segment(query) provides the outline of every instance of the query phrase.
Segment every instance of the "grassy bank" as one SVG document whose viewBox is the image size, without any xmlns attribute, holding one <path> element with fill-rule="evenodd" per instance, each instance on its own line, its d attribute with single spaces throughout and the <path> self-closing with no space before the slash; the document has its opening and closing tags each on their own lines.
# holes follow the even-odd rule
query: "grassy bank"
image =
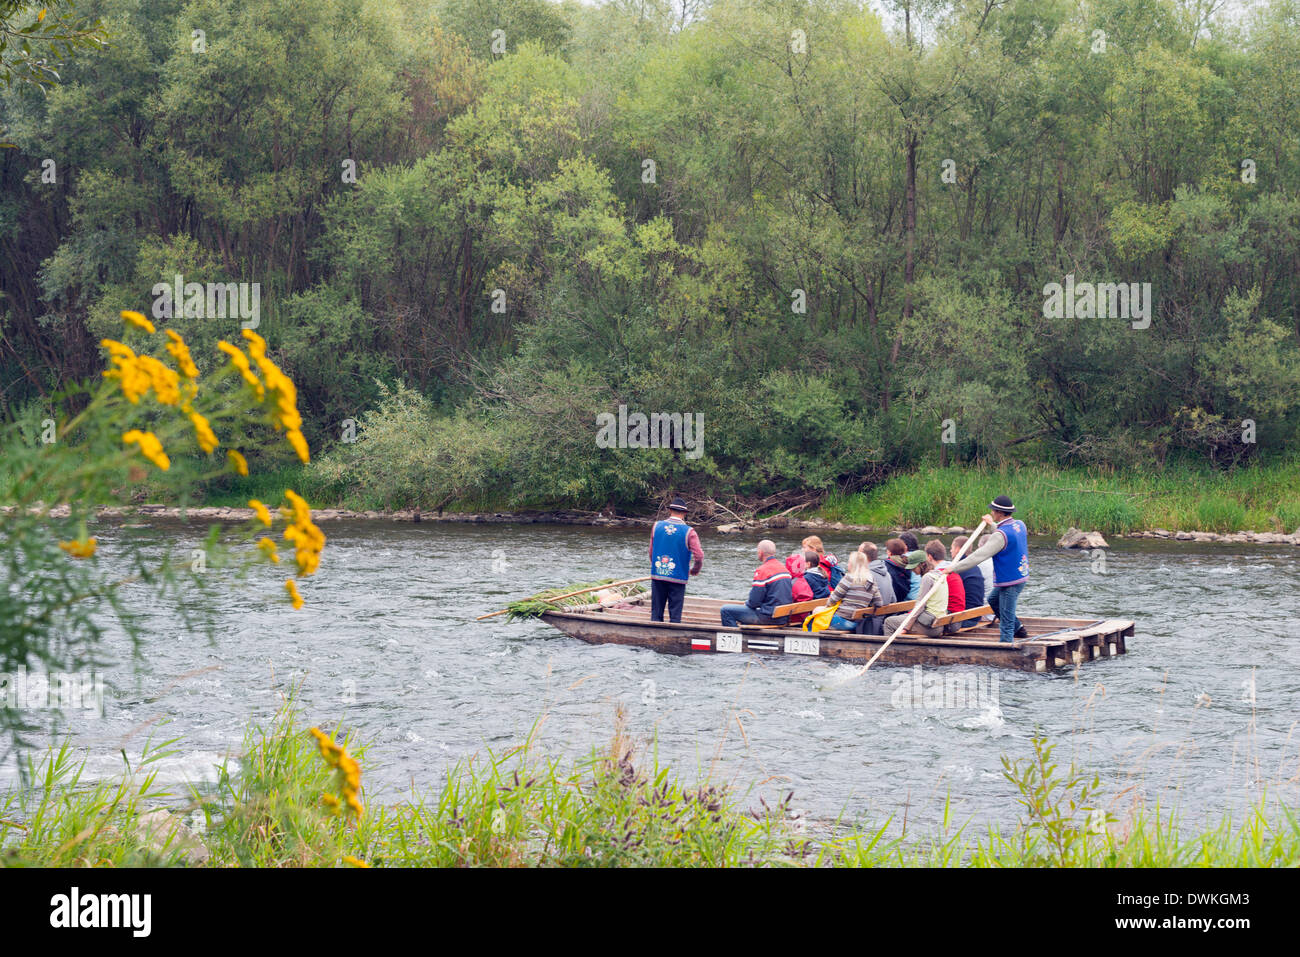
<svg viewBox="0 0 1300 957">
<path fill-rule="evenodd" d="M 1176 465 L 1160 470 L 1119 470 L 1108 472 L 1029 465 L 997 471 L 952 467 L 897 473 L 869 491 L 847 495 L 832 492 L 809 517 L 882 528 L 961 525 L 973 526 L 995 496 L 1009 493 L 1032 534 L 1058 535 L 1070 527 L 1113 533 L 1157 529 L 1216 532 L 1252 531 L 1293 533 L 1300 528 L 1300 461 L 1292 460 L 1223 472 Z M 278 502 L 287 487 L 301 493 L 314 507 L 380 511 L 396 507 L 381 496 L 329 482 L 312 466 L 287 464 L 246 477 L 226 476 L 207 485 L 190 505 L 243 507 L 250 498 Z M 447 512 L 510 511 L 507 501 L 472 500 L 446 502 Z M 135 490 L 134 501 L 175 504 L 172 496 L 160 487 L 143 486 Z M 645 510 L 625 507 L 630 514 Z"/>
<path fill-rule="evenodd" d="M 157 786 L 153 769 L 175 742 L 148 750 L 129 780 L 83 784 L 79 767 L 66 747 L 30 764 L 32 787 L 0 798 L 0 865 L 15 866 L 760 866 L 1294 866 L 1300 864 L 1300 823 L 1286 807 L 1259 804 L 1237 822 L 1225 816 L 1219 826 L 1188 835 L 1171 815 L 1131 809 L 1121 819 L 1107 810 L 1098 782 L 1077 771 L 1056 771 L 1049 743 L 1035 740 L 1033 753 L 1003 762 L 1009 801 L 1018 797 L 1023 814 L 1015 828 L 974 833 L 949 820 L 937 834 L 889 839 L 887 821 L 875 830 L 801 821 L 793 811 L 793 794 L 774 807 L 707 780 L 685 784 L 650 756 L 638 757 L 617 721 L 608 751 L 572 765 L 534 758 L 527 745 L 459 765 L 439 792 L 387 805 L 367 802 L 360 816 L 332 810 L 346 793 L 345 774 L 322 759 L 326 752 L 286 713 L 268 727 L 249 730 L 239 767 L 224 768 L 210 793 L 179 795 Z M 364 766 L 365 749 L 358 746 L 354 757 Z"/>
<path fill-rule="evenodd" d="M 1113 533 L 1154 529 L 1218 532 L 1247 531 L 1293 532 L 1300 527 L 1300 463 L 1292 461 L 1239 469 L 1228 473 L 1173 465 L 1164 469 L 1118 471 L 1102 474 L 1092 470 L 1029 466 L 997 472 L 952 467 L 898 475 L 862 494 L 829 496 L 819 513 L 828 520 L 886 528 L 953 525 L 974 526 L 995 495 L 1009 494 L 1032 533 L 1058 535 L 1070 527 Z"/>
</svg>

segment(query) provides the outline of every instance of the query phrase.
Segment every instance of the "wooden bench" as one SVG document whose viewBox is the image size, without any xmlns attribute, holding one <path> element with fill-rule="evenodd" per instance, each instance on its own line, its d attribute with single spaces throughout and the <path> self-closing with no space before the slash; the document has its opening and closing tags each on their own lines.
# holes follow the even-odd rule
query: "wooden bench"
<svg viewBox="0 0 1300 957">
<path fill-rule="evenodd" d="M 910 612 L 916 603 L 914 599 L 880 606 L 862 608 L 853 613 L 852 620 L 856 621 L 869 616 L 879 616 Z"/>
<path fill-rule="evenodd" d="M 813 609 L 827 605 L 826 599 L 814 599 L 778 606 L 773 610 L 772 618 L 783 618 L 793 614 L 812 611 Z"/>
<path fill-rule="evenodd" d="M 971 619 L 993 614 L 992 608 L 987 605 L 977 607 L 958 612 L 954 612 L 936 619 L 934 627 L 942 627 L 952 623 L 957 623 Z"/>
<path fill-rule="evenodd" d="M 913 600 L 893 603 L 886 605 L 859 609 L 853 613 L 852 620 L 857 621 L 868 616 L 878 617 L 888 615 L 905 614 L 915 608 L 916 602 Z M 942 628 L 949 624 L 956 623 L 993 614 L 991 607 L 987 604 L 982 606 L 948 614 L 937 619 L 932 627 Z M 805 601 L 778 606 L 774 609 L 773 618 L 784 618 L 790 615 L 812 611 L 827 604 L 826 599 L 813 599 Z M 773 623 L 757 627 L 789 627 L 786 625 Z"/>
</svg>

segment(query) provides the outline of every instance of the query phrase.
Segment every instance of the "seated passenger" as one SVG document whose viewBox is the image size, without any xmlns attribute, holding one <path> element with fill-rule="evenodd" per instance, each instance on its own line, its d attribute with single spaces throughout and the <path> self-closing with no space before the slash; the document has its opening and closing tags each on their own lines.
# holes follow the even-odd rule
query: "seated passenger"
<svg viewBox="0 0 1300 957">
<path fill-rule="evenodd" d="M 810 600 L 816 597 L 813 592 L 809 582 L 805 578 L 806 564 L 802 551 L 790 554 L 785 561 L 785 566 L 791 575 L 791 592 L 792 602 L 796 603 Z M 807 611 L 788 616 L 788 621 L 791 626 L 800 625 L 807 616 Z"/>
<path fill-rule="evenodd" d="M 875 543 L 869 542 L 862 542 L 858 550 L 867 556 L 870 570 L 881 593 L 883 604 L 893 604 L 896 600 L 894 593 L 893 580 L 885 564 L 884 560 L 878 557 L 878 549 Z"/>
<path fill-rule="evenodd" d="M 934 621 L 947 614 L 948 598 L 948 574 L 936 568 L 946 552 L 940 542 L 935 541 L 927 544 L 925 551 L 927 558 L 918 568 L 921 578 L 917 601 L 922 604 L 922 609 L 909 627 L 908 633 L 941 638 L 944 630 L 934 626 Z M 907 618 L 907 613 L 889 617 L 884 624 L 884 631 L 890 635 L 901 626 Z"/>
<path fill-rule="evenodd" d="M 947 572 L 947 584 L 949 593 L 947 607 L 945 614 L 950 614 L 965 610 L 965 591 L 961 576 L 948 570 L 947 550 L 941 541 L 935 540 L 927 544 L 927 554 L 930 554 L 930 547 L 935 545 L 934 554 L 938 556 L 937 569 Z M 943 633 L 949 635 L 957 633 L 961 625 L 953 623 L 944 626 Z"/>
<path fill-rule="evenodd" d="M 886 570 L 890 575 L 896 602 L 907 600 L 907 595 L 911 585 L 911 574 L 907 567 L 906 544 L 899 538 L 891 538 L 886 541 L 887 556 L 884 560 Z"/>
<path fill-rule="evenodd" d="M 723 627 L 733 628 L 740 624 L 784 624 L 786 620 L 776 621 L 771 617 L 775 607 L 792 603 L 792 576 L 785 566 L 776 556 L 776 545 L 770 540 L 761 540 L 757 546 L 757 556 L 761 564 L 754 574 L 748 599 L 745 605 L 725 605 L 719 610 Z"/>
<path fill-rule="evenodd" d="M 829 596 L 831 588 L 826 572 L 819 564 L 820 558 L 816 552 L 811 550 L 805 550 L 803 554 L 806 567 L 804 577 L 811 589 L 813 599 L 821 599 Z"/>
<path fill-rule="evenodd" d="M 979 566 L 966 569 L 960 574 L 965 596 L 965 610 L 980 607 L 985 604 L 985 583 L 983 574 Z M 954 539 L 952 545 L 953 554 L 958 554 L 968 540 L 968 536 L 963 535 Z M 971 628 L 976 627 L 981 623 L 979 618 L 973 618 L 960 623 L 962 628 Z"/>
<path fill-rule="evenodd" d="M 924 554 L 920 547 L 916 536 L 911 532 L 901 532 L 899 537 L 907 548 L 907 567 L 910 572 L 908 589 L 904 598 L 898 600 L 912 600 L 917 598 L 920 585 L 920 575 L 916 570 L 917 566 L 924 560 Z"/>
<path fill-rule="evenodd" d="M 857 624 L 852 619 L 854 613 L 860 609 L 878 607 L 884 603 L 878 587 L 870 571 L 869 562 L 865 554 L 858 550 L 850 555 L 848 570 L 831 593 L 827 602 L 827 606 L 841 602 L 832 619 L 830 628 L 845 631 L 857 631 Z M 863 618 L 869 624 L 873 619 Z"/>
<path fill-rule="evenodd" d="M 818 564 L 827 578 L 830 588 L 835 587 L 844 574 L 844 570 L 834 555 L 825 552 L 823 543 L 819 536 L 813 535 L 805 538 L 801 544 L 804 549 L 814 551 L 818 557 Z"/>
</svg>

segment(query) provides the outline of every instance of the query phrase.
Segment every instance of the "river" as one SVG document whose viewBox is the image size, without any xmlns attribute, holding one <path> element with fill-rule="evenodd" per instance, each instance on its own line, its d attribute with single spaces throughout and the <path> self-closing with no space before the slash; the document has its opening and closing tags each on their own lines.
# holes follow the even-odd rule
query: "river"
<svg viewBox="0 0 1300 957">
<path fill-rule="evenodd" d="M 472 620 L 514 599 L 557 584 L 646 574 L 646 532 L 566 526 L 365 522 L 323 524 L 328 540 L 319 573 L 301 587 L 307 605 L 296 613 L 283 600 L 282 579 L 258 568 L 247 581 L 222 584 L 213 640 L 183 630 L 171 614 L 153 614 L 137 656 L 119 633 L 104 645 L 110 689 L 103 717 L 68 716 L 58 728 L 87 752 L 92 776 L 121 768 L 120 748 L 137 755 L 146 737 L 179 738 L 177 754 L 159 763 L 162 781 L 208 783 L 221 756 L 237 753 L 246 724 L 273 716 L 291 685 L 309 722 L 352 727 L 370 744 L 363 771 L 371 800 L 400 800 L 408 787 L 433 790 L 458 758 L 520 744 L 542 718 L 537 753 L 576 758 L 609 743 L 618 704 L 626 711 L 627 730 L 685 778 L 704 773 L 747 790 L 747 803 L 794 791 L 794 806 L 819 819 L 935 829 L 950 799 L 952 819 L 975 829 L 1018 819 L 1017 791 L 1002 777 L 1002 757 L 1027 758 L 1036 732 L 1054 739 L 1062 766 L 1073 760 L 1100 776 L 1120 813 L 1137 798 L 1179 809 L 1185 826 L 1197 826 L 1267 794 L 1295 803 L 1300 767 L 1300 738 L 1292 735 L 1300 707 L 1300 600 L 1294 548 L 1118 541 L 1100 568 L 1093 557 L 1032 541 L 1032 580 L 1022 598 L 1021 614 L 1134 618 L 1138 625 L 1127 656 L 1048 676 L 976 667 L 987 693 L 971 707 L 913 707 L 897 693 L 904 669 L 878 666 L 862 680 L 847 680 L 854 667 L 813 659 L 704 654 L 680 658 L 622 646 L 589 646 L 536 621 Z M 742 598 L 754 565 L 754 538 L 704 532 L 705 570 L 690 586 L 693 594 Z M 204 529 L 163 522 L 142 533 L 186 551 Z M 100 561 L 111 561 L 122 530 L 100 527 Z M 827 549 L 845 556 L 861 538 L 829 533 Z M 14 781 L 12 764 L 0 769 L 0 788 Z M 788 551 L 799 532 L 777 540 Z"/>
</svg>

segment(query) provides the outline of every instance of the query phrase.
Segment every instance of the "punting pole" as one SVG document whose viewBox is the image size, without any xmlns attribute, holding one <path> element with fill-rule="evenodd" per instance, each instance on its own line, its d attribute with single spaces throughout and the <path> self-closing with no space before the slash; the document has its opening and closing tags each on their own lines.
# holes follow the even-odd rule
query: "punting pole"
<svg viewBox="0 0 1300 957">
<path fill-rule="evenodd" d="M 896 630 L 880 647 L 852 678 L 857 678 L 862 676 L 875 662 L 898 635 L 904 633 L 913 622 L 923 608 L 923 602 L 918 598 L 914 606 L 905 619 Z M 979 525 L 956 555 L 952 558 L 951 563 L 955 563 L 961 560 L 966 554 L 968 549 L 977 541 L 987 524 L 986 520 L 981 520 Z"/>
</svg>

